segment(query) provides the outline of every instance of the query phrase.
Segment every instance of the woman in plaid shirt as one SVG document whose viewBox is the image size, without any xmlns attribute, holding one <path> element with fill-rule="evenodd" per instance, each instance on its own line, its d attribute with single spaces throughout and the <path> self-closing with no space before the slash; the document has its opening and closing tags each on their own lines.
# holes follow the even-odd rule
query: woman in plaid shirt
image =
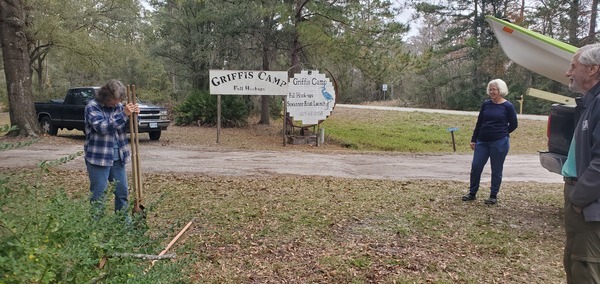
<svg viewBox="0 0 600 284">
<path fill-rule="evenodd" d="M 129 103 L 123 106 L 122 101 L 126 99 L 126 88 L 120 81 L 112 79 L 96 93 L 95 98 L 88 103 L 85 109 L 85 128 L 86 138 L 84 148 L 86 165 L 90 182 L 90 190 L 92 195 L 90 200 L 95 210 L 93 217 L 97 218 L 104 210 L 103 198 L 109 182 L 115 182 L 115 211 L 125 211 L 128 204 L 128 189 L 125 165 L 130 159 L 130 150 L 128 146 L 127 127 L 131 113 L 139 113 L 139 108 L 137 104 Z"/>
</svg>

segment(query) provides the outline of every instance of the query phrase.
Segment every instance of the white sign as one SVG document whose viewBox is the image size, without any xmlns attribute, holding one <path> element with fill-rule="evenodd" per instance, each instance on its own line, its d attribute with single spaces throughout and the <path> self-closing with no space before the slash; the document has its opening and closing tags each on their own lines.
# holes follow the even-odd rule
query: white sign
<svg viewBox="0 0 600 284">
<path fill-rule="evenodd" d="M 325 75 L 313 70 L 302 70 L 300 74 L 296 74 L 290 79 L 289 83 L 287 101 L 287 111 L 294 121 L 301 121 L 303 125 L 313 125 L 318 124 L 320 120 L 325 120 L 331 113 L 335 104 L 335 100 L 336 96 L 333 84 Z"/>
<path fill-rule="evenodd" d="M 241 70 L 209 70 L 210 84 L 210 94 L 215 95 L 287 95 L 288 91 L 288 74 L 284 71 L 263 71 Z"/>
<path fill-rule="evenodd" d="M 383 84 L 382 86 L 382 90 L 385 92 L 386 90 L 387 92 L 388 86 L 387 84 Z"/>
</svg>

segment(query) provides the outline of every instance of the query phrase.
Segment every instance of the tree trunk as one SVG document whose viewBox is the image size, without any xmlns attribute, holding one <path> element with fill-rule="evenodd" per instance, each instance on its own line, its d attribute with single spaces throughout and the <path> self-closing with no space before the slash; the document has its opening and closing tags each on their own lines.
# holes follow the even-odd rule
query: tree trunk
<svg viewBox="0 0 600 284">
<path fill-rule="evenodd" d="M 29 54 L 29 57 L 33 71 L 35 72 L 37 78 L 36 87 L 39 94 L 44 94 L 44 84 L 45 80 L 44 73 L 45 69 L 44 65 L 46 64 L 45 58 L 49 51 L 49 47 L 52 44 L 45 45 L 43 46 L 38 43 L 28 45 L 31 47 Z M 32 86 L 33 88 L 33 81 Z"/>
<path fill-rule="evenodd" d="M 592 3 L 590 19 L 590 24 L 589 33 L 587 39 L 587 44 L 592 43 L 595 41 L 596 35 L 596 25 L 598 9 L 598 0 L 593 0 Z"/>
<path fill-rule="evenodd" d="M 299 27 L 302 20 L 302 10 L 309 0 L 295 0 L 295 7 L 293 25 L 294 23 L 293 37 L 290 56 L 291 66 L 288 71 L 288 77 L 291 78 L 297 73 L 299 73 L 302 69 L 300 65 L 300 55 L 301 47 L 299 39 Z M 288 113 L 284 113 L 287 125 L 293 126 L 293 122 L 291 120 Z"/>
<path fill-rule="evenodd" d="M 43 94 L 43 90 L 44 86 L 43 81 L 44 83 L 44 78 L 43 74 L 44 70 L 43 63 L 43 59 L 38 59 L 36 63 L 37 63 L 37 68 L 35 69 L 37 76 L 37 92 L 38 90 L 39 94 Z"/>
<path fill-rule="evenodd" d="M 301 47 L 299 39 L 299 27 L 302 20 L 302 8 L 311 0 L 296 0 L 295 7 L 294 23 L 293 40 L 291 48 L 291 67 L 288 72 L 288 76 L 292 78 L 295 73 L 301 72 L 300 59 L 300 55 Z"/>
<path fill-rule="evenodd" d="M 577 37 L 577 30 L 579 26 L 578 23 L 579 13 L 580 1 L 578 0 L 572 0 L 574 1 L 569 1 L 570 5 L 568 11 L 568 13 L 570 21 L 568 25 L 568 39 L 570 44 L 577 46 L 579 46 L 579 40 Z"/>
<path fill-rule="evenodd" d="M 36 137 L 42 132 L 36 118 L 36 114 L 32 98 L 32 73 L 26 35 L 24 31 L 25 27 L 25 15 L 21 0 L 0 0 L 0 44 L 2 51 L 7 88 L 8 98 L 9 113 L 11 124 L 20 127 L 15 131 L 9 132 L 8 135 L 15 135 Z"/>
</svg>

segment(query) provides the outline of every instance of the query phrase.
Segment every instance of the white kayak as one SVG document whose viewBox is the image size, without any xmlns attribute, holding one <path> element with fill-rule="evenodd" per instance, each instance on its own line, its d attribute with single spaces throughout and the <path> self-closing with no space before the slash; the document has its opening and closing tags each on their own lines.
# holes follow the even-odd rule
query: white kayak
<svg viewBox="0 0 600 284">
<path fill-rule="evenodd" d="M 491 26 L 502 49 L 509 59 L 529 70 L 546 77 L 566 85 L 569 83 L 568 79 L 564 74 L 570 66 L 572 57 L 579 48 L 541 34 L 500 19 L 490 16 L 486 16 L 486 20 Z"/>
</svg>

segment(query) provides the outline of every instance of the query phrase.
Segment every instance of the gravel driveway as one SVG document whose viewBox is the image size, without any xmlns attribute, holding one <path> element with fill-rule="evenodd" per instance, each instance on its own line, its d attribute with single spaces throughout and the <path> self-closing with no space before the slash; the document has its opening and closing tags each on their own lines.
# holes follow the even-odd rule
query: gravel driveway
<svg viewBox="0 0 600 284">
<path fill-rule="evenodd" d="M 143 174 L 158 173 L 186 173 L 206 175 L 239 176 L 262 176 L 274 174 L 328 176 L 351 178 L 402 180 L 409 179 L 427 179 L 468 181 L 472 155 L 461 154 L 441 155 L 398 155 L 334 153 L 316 153 L 301 151 L 225 151 L 195 147 L 166 147 L 159 144 L 145 144 L 140 149 Z M 34 166 L 41 161 L 58 159 L 82 150 L 82 145 L 50 145 L 38 143 L 28 147 L 0 152 L 0 169 L 23 166 Z M 505 161 L 504 181 L 526 181 L 548 183 L 562 183 L 561 176 L 549 172 L 540 166 L 538 155 L 521 154 L 509 155 Z M 79 157 L 59 167 L 66 169 L 85 169 L 83 157 Z M 482 176 L 483 183 L 490 180 L 489 162 Z"/>
<path fill-rule="evenodd" d="M 214 129 L 206 129 L 201 127 L 183 128 L 173 126 L 165 132 L 161 141 L 141 141 L 140 148 L 142 173 L 185 173 L 205 175 L 240 176 L 263 176 L 276 174 L 318 176 L 331 176 L 349 178 L 384 179 L 398 180 L 413 179 L 427 179 L 468 181 L 472 154 L 431 155 L 389 154 L 376 153 L 370 154 L 339 151 L 334 148 L 327 148 L 323 151 L 285 150 L 252 150 L 247 145 L 278 144 L 280 134 L 268 135 L 253 135 L 254 132 L 278 131 L 280 126 L 275 126 L 271 129 L 254 126 L 249 131 L 229 129 L 223 140 L 235 137 L 236 143 L 233 148 L 203 146 L 214 140 Z M 83 150 L 83 137 L 81 132 L 67 133 L 61 131 L 58 137 L 54 137 L 27 147 L 0 152 L 0 169 L 15 167 L 32 167 L 42 161 L 59 159 Z M 503 181 L 528 181 L 546 183 L 562 183 L 562 176 L 549 172 L 540 166 L 538 154 L 508 154 L 505 164 Z M 476 115 L 478 112 L 466 112 L 388 107 L 337 105 L 343 109 L 361 108 L 396 111 L 445 112 L 466 115 Z M 85 169 L 83 157 L 79 157 L 59 167 L 67 169 Z M 522 115 L 519 119 L 548 120 L 545 116 Z M 490 169 L 488 163 L 482 176 L 482 182 L 488 182 L 490 178 Z M 6 119 L 8 113 L 0 113 Z M 247 141 L 241 145 L 239 141 Z M 268 137 L 264 141 L 261 137 Z"/>
</svg>

